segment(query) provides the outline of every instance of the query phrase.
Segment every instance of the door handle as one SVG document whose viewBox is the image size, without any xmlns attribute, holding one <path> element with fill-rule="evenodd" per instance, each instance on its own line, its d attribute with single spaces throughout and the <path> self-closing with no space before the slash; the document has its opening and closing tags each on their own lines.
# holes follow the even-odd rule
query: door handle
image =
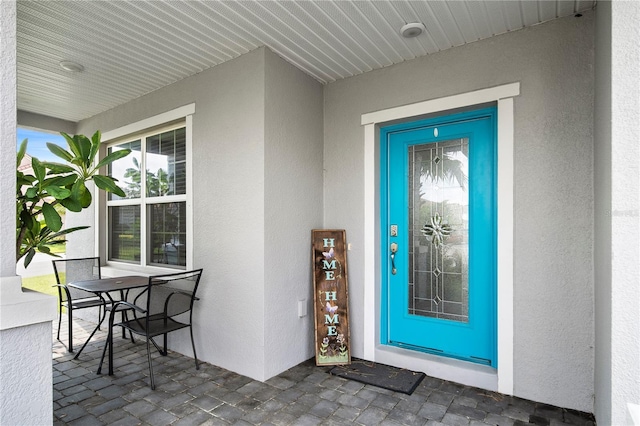
<svg viewBox="0 0 640 426">
<path fill-rule="evenodd" d="M 395 266 L 395 255 L 398 249 L 398 244 L 394 242 L 395 243 L 391 243 L 390 248 L 391 253 L 390 257 L 391 257 L 392 268 L 391 273 L 396 276 L 397 270 Z"/>
</svg>

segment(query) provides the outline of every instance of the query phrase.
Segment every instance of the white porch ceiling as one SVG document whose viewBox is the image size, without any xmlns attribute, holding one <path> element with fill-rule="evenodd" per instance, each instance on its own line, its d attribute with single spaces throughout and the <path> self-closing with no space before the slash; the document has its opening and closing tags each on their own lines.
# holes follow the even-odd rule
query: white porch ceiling
<svg viewBox="0 0 640 426">
<path fill-rule="evenodd" d="M 323 84 L 557 18 L 579 13 L 594 7 L 595 1 L 532 0 L 508 1 L 339 0 L 329 1 L 294 0 L 182 1 L 45 1 L 17 0 L 17 43 L 18 109 L 75 122 L 102 112 L 253 50 L 261 46 L 266 46 Z M 405 39 L 398 33 L 403 24 L 421 21 L 426 27 L 426 33 L 413 39 Z M 85 66 L 84 72 L 70 73 L 61 69 L 59 62 L 69 59 Z"/>
</svg>

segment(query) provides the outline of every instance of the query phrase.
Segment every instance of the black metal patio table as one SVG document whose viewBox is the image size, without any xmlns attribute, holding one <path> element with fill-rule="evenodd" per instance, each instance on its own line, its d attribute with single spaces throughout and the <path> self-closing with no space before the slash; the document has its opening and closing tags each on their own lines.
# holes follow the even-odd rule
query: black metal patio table
<svg viewBox="0 0 640 426">
<path fill-rule="evenodd" d="M 148 283 L 149 278 L 145 276 L 139 276 L 135 275 L 128 276 L 105 278 L 72 282 L 66 285 L 74 288 L 94 293 L 105 302 L 104 295 L 113 303 L 112 292 L 120 292 L 120 299 L 124 299 L 124 292 L 133 289 L 145 287 Z M 106 316 L 105 314 L 100 320 L 81 348 L 74 357 L 74 360 L 78 358 L 80 354 L 100 327 Z"/>
</svg>

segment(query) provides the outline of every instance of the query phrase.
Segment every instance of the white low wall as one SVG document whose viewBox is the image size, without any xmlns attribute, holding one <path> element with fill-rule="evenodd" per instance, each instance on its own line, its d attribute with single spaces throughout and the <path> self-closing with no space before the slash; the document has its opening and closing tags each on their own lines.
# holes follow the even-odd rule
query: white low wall
<svg viewBox="0 0 640 426">
<path fill-rule="evenodd" d="M 1 277 L 0 282 L 0 425 L 51 425 L 53 419 L 52 362 L 51 341 L 52 331 L 52 321 L 56 315 L 56 301 L 54 297 L 34 292 L 22 292 L 20 277 Z"/>
</svg>

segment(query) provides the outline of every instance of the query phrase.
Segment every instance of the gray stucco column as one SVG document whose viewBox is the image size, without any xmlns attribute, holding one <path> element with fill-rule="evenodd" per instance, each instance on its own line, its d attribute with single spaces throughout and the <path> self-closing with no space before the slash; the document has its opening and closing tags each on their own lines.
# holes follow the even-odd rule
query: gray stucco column
<svg viewBox="0 0 640 426">
<path fill-rule="evenodd" d="M 595 225 L 594 271 L 595 275 L 595 399 L 594 410 L 598 424 L 627 425 L 640 425 L 640 388 L 637 383 L 640 376 L 640 289 L 638 285 L 640 278 L 640 186 L 640 149 L 638 142 L 640 135 L 640 52 L 640 32 L 637 23 L 640 18 L 640 4 L 632 1 L 601 1 L 597 6 L 595 112 Z"/>
<path fill-rule="evenodd" d="M 56 317 L 55 298 L 33 292 L 22 292 L 21 279 L 15 273 L 15 207 L 16 178 L 15 173 L 16 151 L 16 3 L 12 1 L 0 1 L 0 197 L 0 206 L 3 210 L 0 216 L 0 425 L 16 425 L 20 424 L 39 425 L 52 424 L 52 388 L 51 321 Z"/>
<path fill-rule="evenodd" d="M 638 142 L 640 135 L 639 113 L 640 105 L 640 31 L 638 27 L 640 16 L 640 7 L 637 2 L 621 1 L 611 1 L 611 8 L 611 182 L 611 336 L 611 403 L 612 407 L 611 424 L 629 424 L 640 425 L 640 387 L 638 381 L 640 377 L 640 289 L 638 285 L 640 278 L 640 188 L 640 149 Z M 606 418 L 602 423 L 608 423 Z"/>
<path fill-rule="evenodd" d="M 0 69 L 0 142 L 0 171 L 2 175 L 0 182 L 0 206 L 7 208 L 14 205 L 15 187 L 16 181 L 12 175 L 15 164 L 15 145 L 9 142 L 16 139 L 16 44 L 15 3 L 3 1 L 1 6 L 0 35 L 1 58 Z M 4 212 L 0 217 L 0 245 L 2 249 L 0 253 L 0 277 L 15 275 L 15 255 L 9 247 L 15 247 L 15 230 L 15 218 L 11 212 Z"/>
</svg>

